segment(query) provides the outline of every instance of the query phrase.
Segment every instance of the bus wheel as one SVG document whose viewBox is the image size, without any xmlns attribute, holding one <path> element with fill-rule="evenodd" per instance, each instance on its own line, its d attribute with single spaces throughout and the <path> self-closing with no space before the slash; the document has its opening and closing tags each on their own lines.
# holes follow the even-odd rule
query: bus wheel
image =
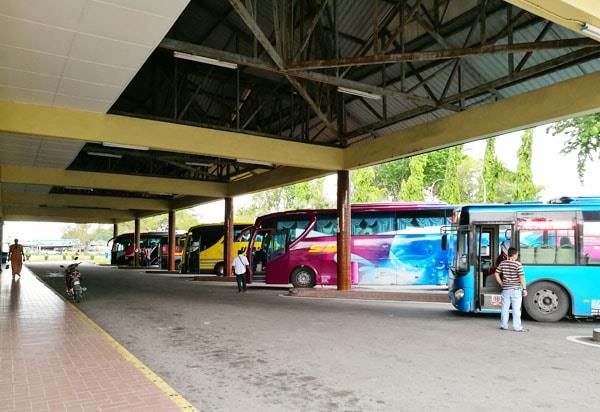
<svg viewBox="0 0 600 412">
<path fill-rule="evenodd" d="M 223 276 L 225 275 L 224 270 L 224 266 L 223 262 L 218 262 L 214 267 L 214 273 L 218 276 Z"/>
<path fill-rule="evenodd" d="M 569 308 L 569 298 L 565 290 L 557 284 L 549 282 L 539 282 L 532 285 L 528 291 L 528 296 L 524 298 L 524 304 L 527 314 L 537 321 L 542 322 L 553 322 L 558 321 L 565 317 Z"/>
<path fill-rule="evenodd" d="M 291 275 L 291 282 L 295 288 L 309 288 L 315 286 L 315 274 L 310 268 L 304 267 L 299 267 L 294 269 Z"/>
</svg>

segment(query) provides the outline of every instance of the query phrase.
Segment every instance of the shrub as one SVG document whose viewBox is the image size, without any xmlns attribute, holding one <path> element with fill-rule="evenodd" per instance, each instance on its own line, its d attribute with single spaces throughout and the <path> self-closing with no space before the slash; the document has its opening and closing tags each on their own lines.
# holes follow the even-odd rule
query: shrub
<svg viewBox="0 0 600 412">
<path fill-rule="evenodd" d="M 49 255 L 47 254 L 44 255 L 44 260 L 48 261 L 47 260 L 49 259 Z"/>
<path fill-rule="evenodd" d="M 89 257 L 91 261 L 94 261 L 95 257 L 95 255 L 90 255 L 90 257 Z"/>
</svg>

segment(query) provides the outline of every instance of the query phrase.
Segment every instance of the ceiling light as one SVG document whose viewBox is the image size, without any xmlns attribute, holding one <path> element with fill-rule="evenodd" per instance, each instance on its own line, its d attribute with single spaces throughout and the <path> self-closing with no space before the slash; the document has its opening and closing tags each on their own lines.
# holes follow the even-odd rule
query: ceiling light
<svg viewBox="0 0 600 412">
<path fill-rule="evenodd" d="M 596 26 L 590 24 L 584 23 L 581 27 L 581 31 L 586 35 L 598 41 L 600 41 L 600 28 Z"/>
<path fill-rule="evenodd" d="M 237 69 L 238 65 L 234 63 L 226 62 L 219 60 L 207 57 L 196 55 L 189 54 L 175 51 L 174 53 L 174 57 L 177 58 L 193 61 L 211 65 L 222 67 L 230 69 Z"/>
<path fill-rule="evenodd" d="M 105 157 L 110 158 L 121 159 L 123 155 L 117 154 L 90 151 L 86 153 L 92 156 Z"/>
<path fill-rule="evenodd" d="M 257 165 L 262 165 L 270 167 L 271 167 L 275 166 L 273 164 L 268 162 L 255 160 L 243 159 L 237 159 L 237 162 L 246 164 Z"/>
<path fill-rule="evenodd" d="M 148 151 L 150 147 L 132 145 L 124 144 L 113 143 L 107 142 L 102 142 L 103 146 L 108 147 L 118 148 L 135 150 L 144 151 Z"/>
<path fill-rule="evenodd" d="M 185 162 L 185 165 L 190 166 L 204 167 L 208 167 L 211 166 L 211 163 L 205 162 Z"/>
<path fill-rule="evenodd" d="M 93 188 L 78 187 L 70 186 L 65 186 L 64 189 L 67 190 L 80 190 L 93 191 Z"/>
<path fill-rule="evenodd" d="M 337 91 L 342 93 L 349 94 L 361 97 L 372 99 L 381 100 L 382 96 L 377 94 L 365 92 L 359 90 L 342 87 L 337 87 Z"/>
</svg>

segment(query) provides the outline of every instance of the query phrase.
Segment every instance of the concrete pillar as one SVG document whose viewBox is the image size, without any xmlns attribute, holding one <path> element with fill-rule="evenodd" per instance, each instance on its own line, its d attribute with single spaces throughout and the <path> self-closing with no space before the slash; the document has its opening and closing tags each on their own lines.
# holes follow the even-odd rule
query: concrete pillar
<svg viewBox="0 0 600 412">
<path fill-rule="evenodd" d="M 168 271 L 173 272 L 176 270 L 175 265 L 175 259 L 176 237 L 176 223 L 175 210 L 170 209 L 168 215 L 169 235 L 168 240 L 169 238 L 168 251 Z M 162 249 L 161 251 L 161 260 L 162 258 Z"/>
<path fill-rule="evenodd" d="M 113 225 L 113 238 L 116 238 L 118 235 L 118 225 L 119 224 L 115 223 Z"/>
<path fill-rule="evenodd" d="M 337 173 L 338 179 L 337 206 L 338 222 L 337 245 L 337 290 L 351 290 L 351 275 L 350 271 L 351 263 L 351 220 L 350 185 L 349 170 L 342 170 Z"/>
<path fill-rule="evenodd" d="M 134 221 L 134 267 L 139 267 L 140 265 L 140 219 L 136 217 Z"/>
<path fill-rule="evenodd" d="M 233 251 L 233 238 L 234 234 L 233 213 L 233 199 L 230 197 L 226 197 L 225 200 L 224 232 L 224 254 L 223 258 L 224 264 L 224 273 L 226 277 L 233 277 L 232 265 L 234 254 L 237 254 L 237 251 Z"/>
</svg>

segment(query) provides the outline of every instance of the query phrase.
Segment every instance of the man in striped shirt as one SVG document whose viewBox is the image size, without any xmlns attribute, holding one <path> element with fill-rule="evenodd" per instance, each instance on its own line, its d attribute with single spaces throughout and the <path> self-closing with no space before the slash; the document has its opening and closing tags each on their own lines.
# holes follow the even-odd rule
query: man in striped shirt
<svg viewBox="0 0 600 412">
<path fill-rule="evenodd" d="M 500 328 L 504 330 L 508 329 L 509 310 L 512 305 L 513 317 L 513 329 L 518 332 L 524 332 L 527 330 L 522 327 L 521 320 L 521 310 L 522 298 L 527 296 L 526 283 L 523 269 L 521 263 L 517 261 L 518 257 L 518 252 L 516 248 L 510 247 L 508 251 L 508 259 L 500 263 L 496 270 L 495 275 L 496 280 L 502 289 L 501 320 Z"/>
</svg>

